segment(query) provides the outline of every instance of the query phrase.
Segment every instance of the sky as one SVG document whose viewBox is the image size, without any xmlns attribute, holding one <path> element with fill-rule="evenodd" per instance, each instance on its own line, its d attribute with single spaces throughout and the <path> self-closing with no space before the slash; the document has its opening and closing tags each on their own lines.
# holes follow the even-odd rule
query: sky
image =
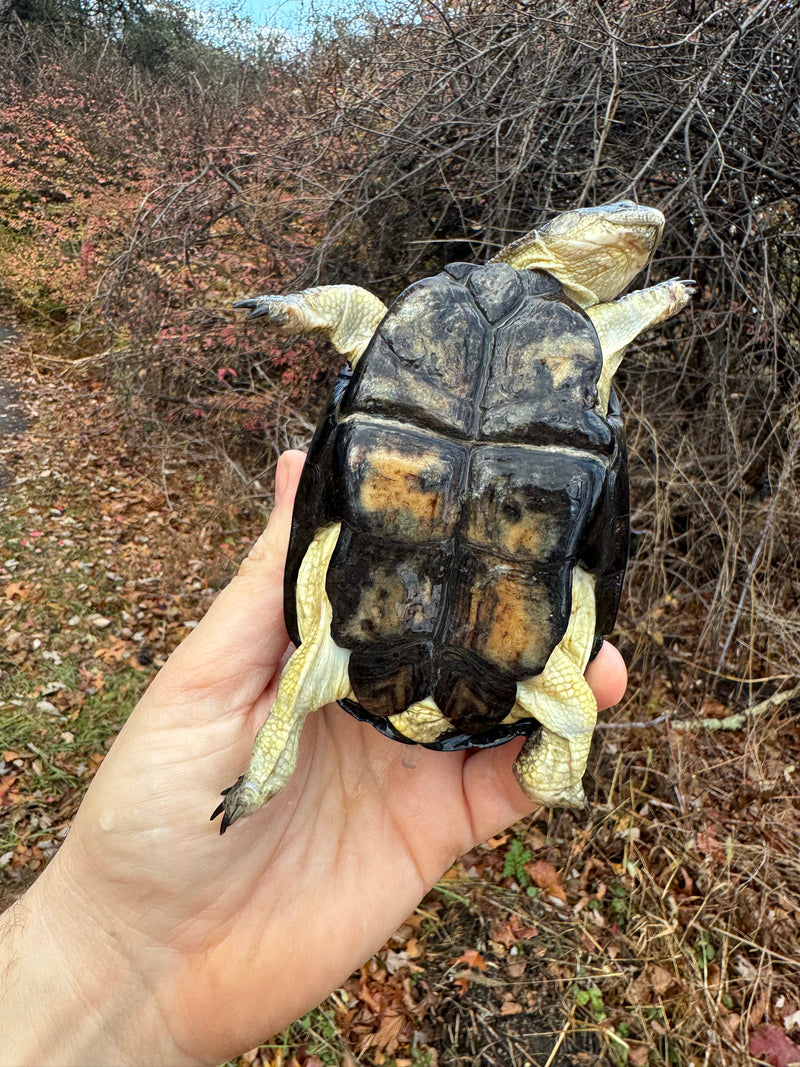
<svg viewBox="0 0 800 1067">
<path fill-rule="evenodd" d="M 243 7 L 243 13 L 249 15 L 257 25 L 279 27 L 285 29 L 297 29 L 302 23 L 304 19 L 304 7 L 307 14 L 308 4 L 300 0 L 244 0 Z"/>
<path fill-rule="evenodd" d="M 230 22 L 230 16 L 237 18 L 246 17 L 257 32 L 263 30 L 267 41 L 276 40 L 285 42 L 289 51 L 307 46 L 310 42 L 310 33 L 315 28 L 324 35 L 336 31 L 328 19 L 337 18 L 344 20 L 348 26 L 355 27 L 365 11 L 384 11 L 391 5 L 397 4 L 400 0 L 193 0 L 193 10 L 207 39 L 223 47 L 234 42 L 237 49 L 243 44 L 242 27 Z"/>
<path fill-rule="evenodd" d="M 310 18 L 354 11 L 361 7 L 376 9 L 381 7 L 383 0 L 367 0 L 364 4 L 357 0 L 227 0 L 236 10 L 250 17 L 257 26 L 274 27 L 300 33 Z M 226 0 L 216 0 L 217 3 L 226 4 Z"/>
</svg>

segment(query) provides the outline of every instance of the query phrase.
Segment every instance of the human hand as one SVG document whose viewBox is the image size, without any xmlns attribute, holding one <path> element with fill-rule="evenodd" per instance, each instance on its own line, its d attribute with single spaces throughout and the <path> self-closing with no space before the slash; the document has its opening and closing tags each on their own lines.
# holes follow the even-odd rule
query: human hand
<svg viewBox="0 0 800 1067">
<path fill-rule="evenodd" d="M 397 744 L 332 704 L 310 716 L 303 731 L 297 769 L 285 791 L 222 838 L 208 818 L 218 790 L 245 767 L 255 734 L 271 706 L 288 643 L 282 612 L 282 577 L 294 494 L 304 457 L 296 452 L 284 455 L 277 471 L 276 504 L 268 527 L 235 578 L 152 683 L 99 770 L 62 849 L 35 885 L 7 916 L 0 946 L 0 1030 L 10 1042 L 8 1063 L 217 1063 L 266 1039 L 323 999 L 392 934 L 456 857 L 532 810 L 510 769 L 522 740 L 480 751 L 445 753 Z M 624 691 L 625 670 L 618 652 L 606 644 L 586 673 L 601 709 L 617 701 Z"/>
</svg>

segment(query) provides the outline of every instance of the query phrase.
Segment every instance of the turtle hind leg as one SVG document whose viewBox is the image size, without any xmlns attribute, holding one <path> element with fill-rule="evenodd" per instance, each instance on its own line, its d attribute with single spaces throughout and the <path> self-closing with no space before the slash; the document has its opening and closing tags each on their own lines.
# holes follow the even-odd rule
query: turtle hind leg
<svg viewBox="0 0 800 1067">
<path fill-rule="evenodd" d="M 537 719 L 542 728 L 526 742 L 514 764 L 514 771 L 521 788 L 532 801 L 550 807 L 562 806 L 580 808 L 585 805 L 582 779 L 589 753 L 597 712 L 597 702 L 583 676 L 593 645 L 595 630 L 594 580 L 577 567 L 573 573 L 572 608 L 567 632 L 554 650 L 541 674 L 517 685 L 517 705 L 527 717 Z"/>
<path fill-rule="evenodd" d="M 257 735 L 246 772 L 222 794 L 224 798 L 211 817 L 222 815 L 221 834 L 238 818 L 251 814 L 286 787 L 296 765 L 300 735 L 306 716 L 329 702 L 352 696 L 348 673 L 349 651 L 337 647 L 330 635 L 332 609 L 325 591 L 324 581 L 330 559 L 338 539 L 340 526 L 336 524 L 321 531 L 309 546 L 300 568 L 297 584 L 298 625 L 302 642 L 290 658 L 282 673 L 276 698 L 268 718 Z"/>
<path fill-rule="evenodd" d="M 340 354 L 345 356 L 352 368 L 368 345 L 387 309 L 380 299 L 362 287 L 342 284 L 314 287 L 287 295 L 263 295 L 237 302 L 233 307 L 250 310 L 249 319 L 261 317 L 279 333 L 290 335 L 316 332 L 329 340 Z"/>
</svg>

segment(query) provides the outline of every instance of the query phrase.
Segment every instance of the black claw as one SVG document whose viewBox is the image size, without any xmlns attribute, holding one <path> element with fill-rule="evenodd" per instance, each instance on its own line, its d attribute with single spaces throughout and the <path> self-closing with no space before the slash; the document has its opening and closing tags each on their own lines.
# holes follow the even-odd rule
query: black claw
<svg viewBox="0 0 800 1067">
<path fill-rule="evenodd" d="M 229 826 L 235 821 L 239 814 L 238 810 L 231 814 L 227 809 L 227 801 L 223 801 L 217 806 L 209 820 L 212 821 L 222 814 L 223 818 L 220 828 L 220 835 L 224 834 Z M 221 795 L 227 798 L 229 794 L 238 788 L 244 779 L 244 775 L 241 775 L 233 785 L 223 790 Z"/>
<path fill-rule="evenodd" d="M 256 306 L 247 317 L 248 320 L 267 315 L 271 313 L 271 307 L 267 304 Z"/>
<path fill-rule="evenodd" d="M 234 309 L 242 309 L 249 310 L 250 314 L 247 317 L 248 320 L 270 314 L 272 309 L 269 303 L 263 302 L 263 298 L 252 298 L 240 301 L 233 304 Z"/>
</svg>

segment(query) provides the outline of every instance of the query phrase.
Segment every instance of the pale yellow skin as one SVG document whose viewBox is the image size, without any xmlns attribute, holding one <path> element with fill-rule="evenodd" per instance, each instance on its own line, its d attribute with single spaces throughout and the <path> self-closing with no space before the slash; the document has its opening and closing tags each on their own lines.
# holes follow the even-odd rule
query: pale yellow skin
<svg viewBox="0 0 800 1067">
<path fill-rule="evenodd" d="M 585 309 L 598 332 L 604 363 L 598 384 L 599 410 L 606 413 L 611 383 L 627 346 L 643 331 L 682 310 L 695 290 L 693 282 L 674 279 L 615 299 L 649 261 L 663 233 L 664 217 L 658 210 L 625 202 L 567 212 L 503 249 L 494 259 L 520 269 L 546 269 L 562 283 L 568 296 Z M 306 715 L 327 703 L 353 697 L 348 676 L 349 651 L 337 647 L 330 636 L 331 610 L 323 579 L 338 538 L 338 523 L 320 531 L 309 547 L 299 572 L 296 594 L 301 644 L 285 666 L 275 703 L 257 737 L 246 773 L 225 795 L 223 829 L 240 816 L 250 814 L 284 788 L 295 768 L 299 738 Z M 582 781 L 598 708 L 584 677 L 595 634 L 594 579 L 578 567 L 573 573 L 572 608 L 567 631 L 540 674 L 518 684 L 516 703 L 504 722 L 534 717 L 543 728 L 525 743 L 513 767 L 526 796 L 543 805 L 581 807 L 585 802 Z M 311 288 L 289 296 L 262 296 L 237 304 L 264 318 L 279 332 L 289 334 L 315 332 L 327 338 L 354 367 L 387 310 L 379 299 L 364 289 L 346 284 Z M 421 742 L 435 741 L 449 726 L 431 697 L 391 717 L 390 721 L 406 738 Z"/>
</svg>

